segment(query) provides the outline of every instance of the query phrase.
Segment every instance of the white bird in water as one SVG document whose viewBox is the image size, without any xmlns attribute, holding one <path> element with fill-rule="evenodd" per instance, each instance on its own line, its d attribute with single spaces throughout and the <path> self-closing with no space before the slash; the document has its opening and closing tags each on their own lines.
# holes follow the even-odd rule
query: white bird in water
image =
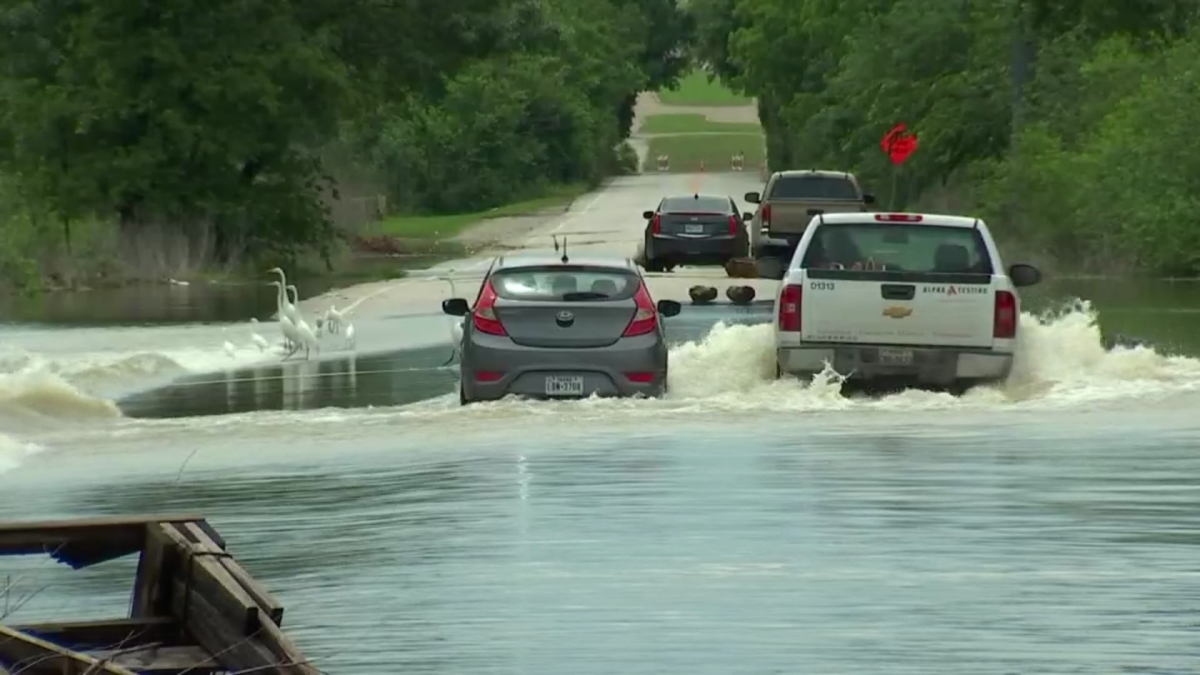
<svg viewBox="0 0 1200 675">
<path fill-rule="evenodd" d="M 284 271 L 277 267 L 267 271 L 277 273 L 280 277 L 280 289 L 278 295 L 277 302 L 281 314 L 287 316 L 294 324 L 298 324 L 303 319 L 297 308 L 291 303 L 284 290 L 285 287 L 289 287 Z"/>
<path fill-rule="evenodd" d="M 298 335 L 295 331 L 295 324 L 284 309 L 284 295 L 282 283 L 278 281 L 272 281 L 268 283 L 279 289 L 279 297 L 277 298 L 278 314 L 278 324 L 284 337 L 284 344 L 289 356 L 297 350 L 300 344 L 296 339 Z"/>
<path fill-rule="evenodd" d="M 345 337 L 346 343 L 352 348 L 356 348 L 355 330 L 353 324 L 348 323 L 346 324 Z"/>
<path fill-rule="evenodd" d="M 269 348 L 269 343 L 261 335 L 256 332 L 252 332 L 251 337 L 252 341 L 259 349 L 260 353 L 264 351 Z"/>
<path fill-rule="evenodd" d="M 327 327 L 330 334 L 335 334 L 340 332 L 341 326 L 344 321 L 344 316 L 335 306 L 331 304 L 328 310 L 324 313 L 323 322 Z"/>
<path fill-rule="evenodd" d="M 310 358 L 310 353 L 313 348 L 320 354 L 320 343 L 318 339 L 310 326 L 302 318 L 293 325 L 299 339 L 298 345 L 302 345 L 305 350 L 305 356 L 306 360 Z M 296 293 L 296 301 L 298 302 L 298 292 L 294 286 L 289 285 L 288 290 Z M 298 351 L 298 347 L 293 352 Z"/>
</svg>

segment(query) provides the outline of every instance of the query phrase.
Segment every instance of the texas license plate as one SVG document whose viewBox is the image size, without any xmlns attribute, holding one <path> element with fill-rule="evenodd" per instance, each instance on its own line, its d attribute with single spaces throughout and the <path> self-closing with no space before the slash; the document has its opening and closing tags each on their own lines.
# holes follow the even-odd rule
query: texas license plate
<svg viewBox="0 0 1200 675">
<path fill-rule="evenodd" d="M 545 379 L 545 393 L 549 396 L 582 396 L 584 391 L 584 384 L 583 377 L 579 376 L 547 376 Z"/>
<path fill-rule="evenodd" d="M 906 349 L 879 349 L 879 361 L 881 365 L 890 366 L 907 366 L 912 364 L 913 360 L 913 351 Z"/>
<path fill-rule="evenodd" d="M 685 224 L 685 233 L 692 234 L 702 234 L 705 230 L 705 226 L 702 224 Z"/>
</svg>

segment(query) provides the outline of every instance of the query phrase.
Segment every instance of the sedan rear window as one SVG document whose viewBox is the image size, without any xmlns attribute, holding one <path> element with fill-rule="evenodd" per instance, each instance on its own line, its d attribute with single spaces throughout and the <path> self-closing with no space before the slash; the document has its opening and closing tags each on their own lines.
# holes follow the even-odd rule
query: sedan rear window
<svg viewBox="0 0 1200 675">
<path fill-rule="evenodd" d="M 768 198 L 779 199 L 821 199 L 852 200 L 856 201 L 861 198 L 853 182 L 848 179 L 840 177 L 813 175 L 779 177 L 774 186 Z"/>
<path fill-rule="evenodd" d="M 809 269 L 835 269 L 930 273 L 993 274 L 993 267 L 982 238 L 977 230 L 970 228 L 871 222 L 865 223 L 819 225 L 804 255 L 802 266 Z"/>
<path fill-rule="evenodd" d="M 612 268 L 565 265 L 514 268 L 498 271 L 492 277 L 493 287 L 498 297 L 503 299 L 527 301 L 598 301 L 631 299 L 636 292 L 641 279 L 634 273 Z"/>
<path fill-rule="evenodd" d="M 702 196 L 673 197 L 665 199 L 660 209 L 661 213 L 706 213 L 727 214 L 732 213 L 732 206 L 728 198 L 700 195 Z"/>
</svg>

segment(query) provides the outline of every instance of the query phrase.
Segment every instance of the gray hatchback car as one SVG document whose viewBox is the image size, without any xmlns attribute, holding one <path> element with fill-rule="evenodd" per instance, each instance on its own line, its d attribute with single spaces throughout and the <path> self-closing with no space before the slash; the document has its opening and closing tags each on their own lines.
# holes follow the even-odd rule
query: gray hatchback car
<svg viewBox="0 0 1200 675">
<path fill-rule="evenodd" d="M 515 255 L 494 259 L 481 285 L 473 307 L 462 297 L 442 301 L 444 314 L 464 317 L 460 355 L 460 403 L 500 399 L 509 394 L 534 398 L 582 398 L 594 395 L 606 396 L 661 395 L 667 390 L 668 354 L 661 318 L 678 315 L 682 305 L 669 299 L 654 303 L 639 269 L 629 258 L 557 258 L 550 256 Z"/>
</svg>

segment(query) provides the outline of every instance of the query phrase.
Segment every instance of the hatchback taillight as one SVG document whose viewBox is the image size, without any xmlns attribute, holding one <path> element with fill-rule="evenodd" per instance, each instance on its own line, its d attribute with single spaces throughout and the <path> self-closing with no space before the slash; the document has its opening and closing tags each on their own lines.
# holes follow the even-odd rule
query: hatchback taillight
<svg viewBox="0 0 1200 675">
<path fill-rule="evenodd" d="M 780 299 L 778 319 L 779 330 L 789 332 L 801 332 L 802 287 L 798 285 L 786 285 L 782 291 Z"/>
<path fill-rule="evenodd" d="M 652 221 L 652 232 L 655 234 L 659 234 L 661 231 L 661 214 L 655 214 Z"/>
<path fill-rule="evenodd" d="M 739 218 L 735 215 L 730 216 L 729 227 L 729 234 L 732 236 L 736 236 L 739 228 L 740 222 Z"/>
<path fill-rule="evenodd" d="M 497 296 L 490 280 L 488 280 L 473 311 L 473 324 L 476 330 L 493 335 L 503 336 L 507 334 L 495 311 L 495 304 Z"/>
<path fill-rule="evenodd" d="M 995 292 L 994 309 L 994 326 L 993 337 L 999 339 L 1010 339 L 1015 337 L 1017 329 L 1018 317 L 1016 297 L 1012 292 L 1000 290 Z"/>
<path fill-rule="evenodd" d="M 657 311 L 643 280 L 639 286 L 634 298 L 637 308 L 634 316 L 624 332 L 622 337 L 631 337 L 648 334 L 656 330 L 657 326 Z"/>
</svg>

